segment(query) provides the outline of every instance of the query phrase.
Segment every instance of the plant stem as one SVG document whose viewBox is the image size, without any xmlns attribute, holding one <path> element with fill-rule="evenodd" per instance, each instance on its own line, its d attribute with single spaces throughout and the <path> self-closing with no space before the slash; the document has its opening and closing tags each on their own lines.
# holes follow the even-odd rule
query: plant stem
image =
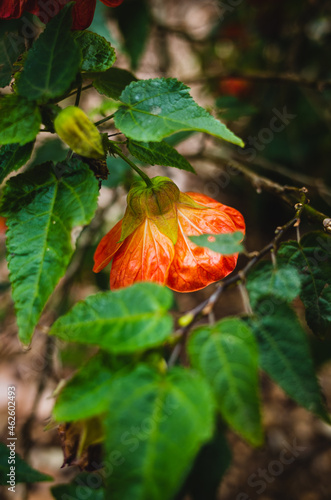
<svg viewBox="0 0 331 500">
<path fill-rule="evenodd" d="M 136 165 L 128 158 L 123 154 L 119 147 L 114 144 L 114 145 L 111 146 L 114 148 L 116 154 L 122 158 L 132 169 L 136 171 L 136 172 L 145 182 L 148 187 L 152 187 L 153 185 L 151 179 Z"/>
<path fill-rule="evenodd" d="M 82 85 L 80 85 L 77 90 L 77 92 L 75 102 L 75 106 L 77 106 L 78 108 L 79 104 L 82 90 Z"/>
<path fill-rule="evenodd" d="M 108 116 L 103 119 L 99 120 L 99 121 L 94 123 L 95 126 L 101 125 L 103 123 L 113 118 L 115 114 L 114 112 L 113 114 Z"/>
<path fill-rule="evenodd" d="M 67 98 L 72 96 L 76 94 L 78 92 L 78 88 L 76 92 L 76 90 L 67 95 L 66 95 L 59 100 L 55 102 L 60 102 Z M 90 84 L 86 86 L 81 88 L 81 91 L 83 91 L 93 87 L 93 86 L 94 85 Z"/>
<path fill-rule="evenodd" d="M 70 149 L 69 149 L 66 157 L 66 161 L 69 161 L 71 158 L 73 154 L 73 151 Z"/>
<path fill-rule="evenodd" d="M 197 320 L 210 314 L 223 291 L 232 285 L 237 285 L 244 282 L 247 275 L 252 268 L 266 255 L 270 252 L 274 251 L 282 237 L 287 231 L 298 224 L 300 219 L 301 214 L 307 202 L 296 210 L 295 218 L 293 218 L 283 226 L 276 229 L 274 239 L 258 252 L 255 252 L 242 270 L 224 279 L 216 284 L 217 288 L 212 295 L 194 308 L 185 314 L 190 318 L 187 324 L 176 331 L 178 342 L 175 346 L 168 362 L 168 368 L 174 366 L 185 347 L 191 329 Z M 250 305 L 245 304 L 246 298 L 242 296 L 246 307 L 246 313 L 251 314 Z M 242 294 L 243 288 L 240 289 Z"/>
</svg>

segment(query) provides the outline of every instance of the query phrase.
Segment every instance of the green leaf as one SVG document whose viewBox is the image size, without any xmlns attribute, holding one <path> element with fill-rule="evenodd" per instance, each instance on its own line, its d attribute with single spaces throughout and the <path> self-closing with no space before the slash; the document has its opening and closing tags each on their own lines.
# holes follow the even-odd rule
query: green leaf
<svg viewBox="0 0 331 500">
<path fill-rule="evenodd" d="M 238 145 L 243 146 L 243 141 L 236 136 L 222 123 L 217 120 L 204 109 L 197 105 L 189 94 L 189 88 L 182 83 L 175 79 L 166 79 L 162 78 L 132 82 L 123 92 L 120 99 L 123 104 L 115 114 L 115 125 L 128 137 L 134 140 L 143 142 L 158 141 L 179 131 L 198 131 L 207 133 Z"/>
<path fill-rule="evenodd" d="M 299 404 L 329 422 L 329 417 L 322 402 L 321 392 L 317 380 L 305 332 L 299 322 L 295 313 L 288 304 L 278 302 L 275 305 L 273 296 L 261 302 L 257 311 L 258 316 L 251 320 L 251 325 L 256 335 L 259 347 L 261 368 L 267 372 L 273 380 L 279 384 L 285 392 Z M 263 315 L 266 310 L 270 311 L 268 315 Z"/>
<path fill-rule="evenodd" d="M 66 384 L 57 398 L 53 411 L 54 418 L 58 421 L 64 421 L 68 422 L 92 417 L 106 411 L 109 401 L 110 384 L 113 378 L 113 371 L 103 360 L 103 356 L 97 355 L 90 359 Z"/>
<path fill-rule="evenodd" d="M 103 37 L 112 44 L 115 48 L 120 50 L 122 52 L 122 48 L 118 40 L 114 35 L 113 31 L 113 27 L 110 27 L 108 23 L 104 21 L 108 18 L 109 13 L 109 9 L 106 5 L 101 2 L 96 2 L 96 5 L 94 13 L 93 21 L 89 27 L 89 31 L 91 31 Z"/>
<path fill-rule="evenodd" d="M 6 484 L 10 479 L 9 475 L 11 466 L 15 468 L 15 483 L 32 483 L 46 481 L 53 481 L 53 478 L 34 469 L 27 463 L 17 454 L 15 452 L 14 456 L 10 455 L 10 448 L 5 445 L 10 445 L 11 441 L 7 440 L 6 444 L 0 442 L 0 485 L 5 485 L 10 488 L 10 484 Z M 12 441 L 16 447 L 17 445 L 17 441 Z"/>
<path fill-rule="evenodd" d="M 133 74 L 126 70 L 118 68 L 112 68 L 104 72 L 96 75 L 91 75 L 91 78 L 93 78 L 93 85 L 100 94 L 103 94 L 112 99 L 119 100 L 122 93 L 127 85 L 134 81 L 137 81 L 137 79 Z"/>
<path fill-rule="evenodd" d="M 171 146 L 164 141 L 158 142 L 140 142 L 129 140 L 128 144 L 128 148 L 131 154 L 141 161 L 151 165 L 171 166 L 191 172 L 196 173 L 188 161 Z"/>
<path fill-rule="evenodd" d="M 145 0 L 127 0 L 118 7 L 113 12 L 117 18 L 120 29 L 124 39 L 124 47 L 131 59 L 131 65 L 133 69 L 137 68 L 141 57 L 144 51 L 150 31 L 150 19 L 148 7 Z"/>
<path fill-rule="evenodd" d="M 39 141 L 35 148 L 33 158 L 29 162 L 28 167 L 31 168 L 34 166 L 51 161 L 55 163 L 59 162 L 60 163 L 64 161 L 67 156 L 69 148 L 65 146 L 58 136 L 53 137 L 47 137 L 47 139 L 43 141 Z"/>
<path fill-rule="evenodd" d="M 9 144 L 17 143 L 20 145 L 24 145 L 34 140 L 39 131 L 41 123 L 41 114 L 36 104 L 18 96 L 10 94 L 0 98 L 0 144 L 4 145 Z"/>
<path fill-rule="evenodd" d="M 15 170 L 17 170 L 27 163 L 31 155 L 34 146 L 34 142 L 30 142 L 21 147 L 19 144 L 12 144 L 6 145 L 1 147 L 0 152 L 0 184 L 8 174 Z"/>
<path fill-rule="evenodd" d="M 195 244 L 199 246 L 206 247 L 212 250 L 212 251 L 220 253 L 224 255 L 229 255 L 242 252 L 244 248 L 241 242 L 244 236 L 242 232 L 238 231 L 231 233 L 209 235 L 211 234 L 205 234 L 197 236 L 192 236 L 188 238 Z"/>
<path fill-rule="evenodd" d="M 306 308 L 306 319 L 309 326 L 315 334 L 322 337 L 330 325 L 328 310 L 325 307 L 322 295 L 325 286 L 331 284 L 331 236 L 319 231 L 305 234 L 299 243 L 295 241 L 286 242 L 281 246 L 278 255 L 279 262 L 285 262 L 292 266 L 296 267 L 300 274 L 302 289 L 300 296 Z"/>
<path fill-rule="evenodd" d="M 130 287 L 113 292 L 104 292 L 91 296 L 75 305 L 71 311 L 57 320 L 49 333 L 69 342 L 77 342 L 97 345 L 110 352 L 117 354 L 136 353 L 162 344 L 170 335 L 172 331 L 172 318 L 167 312 L 172 303 L 172 295 L 169 290 L 153 283 L 138 283 Z"/>
<path fill-rule="evenodd" d="M 105 500 L 105 491 L 100 487 L 102 483 L 102 473 L 85 472 L 78 474 L 70 484 L 62 484 L 51 487 L 51 493 L 56 500 Z"/>
<path fill-rule="evenodd" d="M 64 484 L 62 485 L 54 486 L 50 489 L 53 496 L 56 500 L 79 500 L 82 498 L 85 500 L 104 500 L 106 499 L 104 490 L 102 489 L 95 490 L 95 489 L 88 486 L 77 484 Z M 100 481 L 97 478 L 96 481 Z"/>
<path fill-rule="evenodd" d="M 255 306 L 263 296 L 272 296 L 279 299 L 283 302 L 290 302 L 296 298 L 299 294 L 301 289 L 301 282 L 299 273 L 297 269 L 291 265 L 285 264 L 281 264 L 275 267 L 269 262 L 260 262 L 248 276 L 246 283 L 251 305 L 254 309 Z"/>
<path fill-rule="evenodd" d="M 219 322 L 212 327 L 204 326 L 196 330 L 190 338 L 188 347 L 193 366 L 199 370 L 206 378 L 212 387 L 220 412 L 229 425 L 251 443 L 255 445 L 260 445 L 263 439 L 258 390 L 258 352 L 256 343 L 253 333 L 240 319 L 230 318 Z"/>
<path fill-rule="evenodd" d="M 25 50 L 25 45 L 24 38 L 19 33 L 22 26 L 20 20 L 1 20 L 0 23 L 0 87 L 5 87 L 10 83 L 14 69 L 14 64 L 18 58 Z"/>
<path fill-rule="evenodd" d="M 186 483 L 185 491 L 188 491 L 192 500 L 215 500 L 222 479 L 226 471 L 229 467 L 231 463 L 231 452 L 228 444 L 223 432 L 218 431 L 212 439 L 212 440 L 203 446 L 198 455 Z"/>
<path fill-rule="evenodd" d="M 323 331 L 327 329 L 330 326 L 331 322 L 331 287 L 329 286 L 328 286 L 323 289 L 318 301 L 319 311 L 321 316 Z M 310 321 L 309 314 L 311 313 L 311 309 L 308 309 L 306 312 L 308 316 L 308 322 L 313 322 L 314 320 L 312 317 Z"/>
<path fill-rule="evenodd" d="M 71 231 L 76 226 L 89 223 L 92 218 L 97 205 L 98 191 L 98 183 L 88 166 L 78 160 L 74 159 L 66 163 L 56 165 L 53 172 L 51 163 L 40 165 L 9 180 L 5 188 L 0 208 L 7 219 L 8 230 L 7 235 L 8 264 L 19 329 L 19 336 L 23 343 L 29 343 L 35 326 L 48 299 L 59 279 L 64 273 L 73 253 L 73 247 L 71 239 Z"/>
<path fill-rule="evenodd" d="M 118 452 L 122 460 L 121 464 L 108 479 L 107 494 L 113 500 L 168 500 L 172 499 L 188 472 L 201 445 L 212 437 L 213 429 L 213 401 L 207 384 L 197 375 L 183 368 L 176 368 L 162 375 L 152 368 L 145 365 L 139 365 L 133 372 L 118 377 L 112 385 L 109 409 L 105 419 L 106 442 L 106 461 L 110 459 L 114 450 Z"/>
<path fill-rule="evenodd" d="M 71 11 L 74 4 L 70 2 L 48 23 L 45 30 L 34 43 L 28 54 L 24 67 L 23 72 L 18 82 L 17 88 L 19 94 L 26 97 L 30 100 L 41 100 L 43 101 L 60 96 L 68 90 L 71 84 L 75 79 L 80 66 L 81 58 L 80 48 L 73 38 L 70 31 L 72 23 L 72 15 Z"/>
<path fill-rule="evenodd" d="M 165 137 L 165 142 L 174 147 L 176 146 L 190 137 L 196 133 L 193 131 L 184 131 L 182 132 L 178 132 L 166 138 Z"/>
<path fill-rule="evenodd" d="M 103 72 L 109 69 L 114 63 L 116 59 L 115 50 L 112 48 L 110 43 L 103 37 L 90 31 L 73 31 L 73 36 L 80 48 L 82 53 L 82 57 L 81 70 L 87 72 Z"/>
</svg>

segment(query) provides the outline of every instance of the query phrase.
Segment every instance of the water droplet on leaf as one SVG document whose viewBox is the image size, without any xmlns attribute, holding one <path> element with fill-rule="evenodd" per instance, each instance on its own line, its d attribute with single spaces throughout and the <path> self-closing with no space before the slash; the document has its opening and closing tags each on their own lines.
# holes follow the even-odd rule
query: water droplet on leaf
<svg viewBox="0 0 331 500">
<path fill-rule="evenodd" d="M 162 112 L 162 108 L 159 106 L 152 106 L 150 109 L 150 113 L 154 115 L 158 115 Z"/>
</svg>

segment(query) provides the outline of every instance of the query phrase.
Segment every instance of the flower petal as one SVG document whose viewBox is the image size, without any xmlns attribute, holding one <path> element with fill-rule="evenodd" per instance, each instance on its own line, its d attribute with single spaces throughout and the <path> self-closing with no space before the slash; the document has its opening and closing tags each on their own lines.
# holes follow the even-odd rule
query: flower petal
<svg viewBox="0 0 331 500">
<path fill-rule="evenodd" d="M 92 22 L 96 5 L 96 0 L 76 0 L 75 4 L 72 11 L 73 20 L 72 29 L 77 30 L 82 30 L 88 28 Z M 26 10 L 37 15 L 44 24 L 47 24 L 54 16 L 58 14 L 65 4 L 72 0 L 55 0 L 52 2 L 39 2 L 35 0 L 32 2 L 30 0 L 25 10 Z M 34 3 L 37 7 L 30 8 L 30 3 Z"/>
<path fill-rule="evenodd" d="M 108 6 L 112 7 L 116 7 L 120 5 L 123 1 L 124 0 L 101 0 L 102 2 L 103 3 Z"/>
<path fill-rule="evenodd" d="M 72 29 L 77 30 L 83 30 L 89 27 L 93 20 L 95 10 L 96 6 L 96 0 L 76 0 L 73 10 L 73 22 Z"/>
<path fill-rule="evenodd" d="M 22 16 L 22 14 L 25 10 L 33 13 L 33 11 L 37 9 L 37 0 L 14 0 L 16 1 L 9 0 L 5 0 L 1 2 L 0 9 L 0 19 L 14 19 L 18 18 Z"/>
<path fill-rule="evenodd" d="M 178 204 L 178 213 L 179 233 L 177 242 L 175 246 L 175 257 L 170 268 L 166 285 L 175 291 L 184 292 L 195 291 L 223 278 L 233 271 L 237 262 L 237 255 L 224 256 L 206 248 L 197 246 L 186 237 L 201 234 L 219 234 L 230 233 L 238 230 L 244 232 L 245 224 L 242 215 L 236 210 L 221 204 L 205 196 L 194 193 L 186 193 L 198 203 L 207 207 L 201 210 Z"/>
<path fill-rule="evenodd" d="M 102 270 L 112 259 L 114 255 L 124 242 L 120 242 L 122 225 L 122 220 L 120 220 L 102 239 L 99 244 L 94 255 L 94 259 L 95 263 L 93 270 L 96 273 Z"/>
<path fill-rule="evenodd" d="M 245 232 L 245 222 L 243 217 L 241 213 L 237 210 L 233 208 L 226 205 L 220 203 L 209 197 L 198 193 L 188 192 L 184 193 L 190 196 L 198 204 L 224 212 L 230 217 L 232 221 L 235 225 L 235 230 Z M 218 230 L 215 234 L 219 234 Z"/>
<path fill-rule="evenodd" d="M 179 217 L 179 233 L 177 242 L 175 246 L 175 257 L 170 267 L 168 277 L 166 284 L 169 288 L 179 292 L 193 292 L 205 287 L 210 284 L 223 278 L 233 271 L 237 262 L 237 255 L 225 256 L 214 252 L 204 247 L 199 247 L 189 240 L 185 235 Z"/>
<path fill-rule="evenodd" d="M 237 210 L 217 202 L 206 196 L 195 193 L 187 193 L 191 197 L 199 204 L 204 206 L 207 208 L 201 210 L 189 207 L 183 204 L 177 204 L 179 218 L 180 218 L 184 233 L 189 236 L 197 235 L 206 233 L 215 234 L 220 234 L 238 231 L 245 232 L 245 225 L 243 217 Z"/>
<path fill-rule="evenodd" d="M 159 231 L 153 221 L 146 219 L 125 241 L 114 257 L 110 277 L 110 288 L 115 289 L 131 285 L 137 281 L 153 281 L 162 284 L 166 281 L 170 265 L 174 257 L 174 246 L 169 238 Z"/>
</svg>

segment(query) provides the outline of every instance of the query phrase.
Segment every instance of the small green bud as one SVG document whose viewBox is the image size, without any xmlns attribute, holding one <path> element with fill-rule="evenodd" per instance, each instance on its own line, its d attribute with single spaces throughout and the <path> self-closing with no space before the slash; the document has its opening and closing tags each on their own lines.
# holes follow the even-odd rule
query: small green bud
<svg viewBox="0 0 331 500">
<path fill-rule="evenodd" d="M 121 240 L 123 240 L 127 237 L 147 218 L 153 221 L 161 232 L 170 238 L 173 243 L 176 243 L 178 235 L 178 224 L 177 219 L 176 204 L 179 200 L 180 196 L 179 188 L 169 179 L 165 177 L 156 177 L 151 179 L 152 187 L 146 185 L 144 181 L 138 181 L 133 184 L 128 194 L 127 199 L 128 206 L 123 220 Z"/>
<path fill-rule="evenodd" d="M 186 315 L 182 316 L 178 319 L 178 323 L 180 327 L 185 327 L 187 326 L 193 321 L 194 317 L 192 313 L 187 313 Z"/>
<path fill-rule="evenodd" d="M 54 121 L 54 127 L 57 134 L 73 151 L 82 156 L 90 158 L 99 159 L 105 156 L 101 135 L 96 127 L 81 109 L 75 106 L 70 106 L 60 111 Z"/>
</svg>

